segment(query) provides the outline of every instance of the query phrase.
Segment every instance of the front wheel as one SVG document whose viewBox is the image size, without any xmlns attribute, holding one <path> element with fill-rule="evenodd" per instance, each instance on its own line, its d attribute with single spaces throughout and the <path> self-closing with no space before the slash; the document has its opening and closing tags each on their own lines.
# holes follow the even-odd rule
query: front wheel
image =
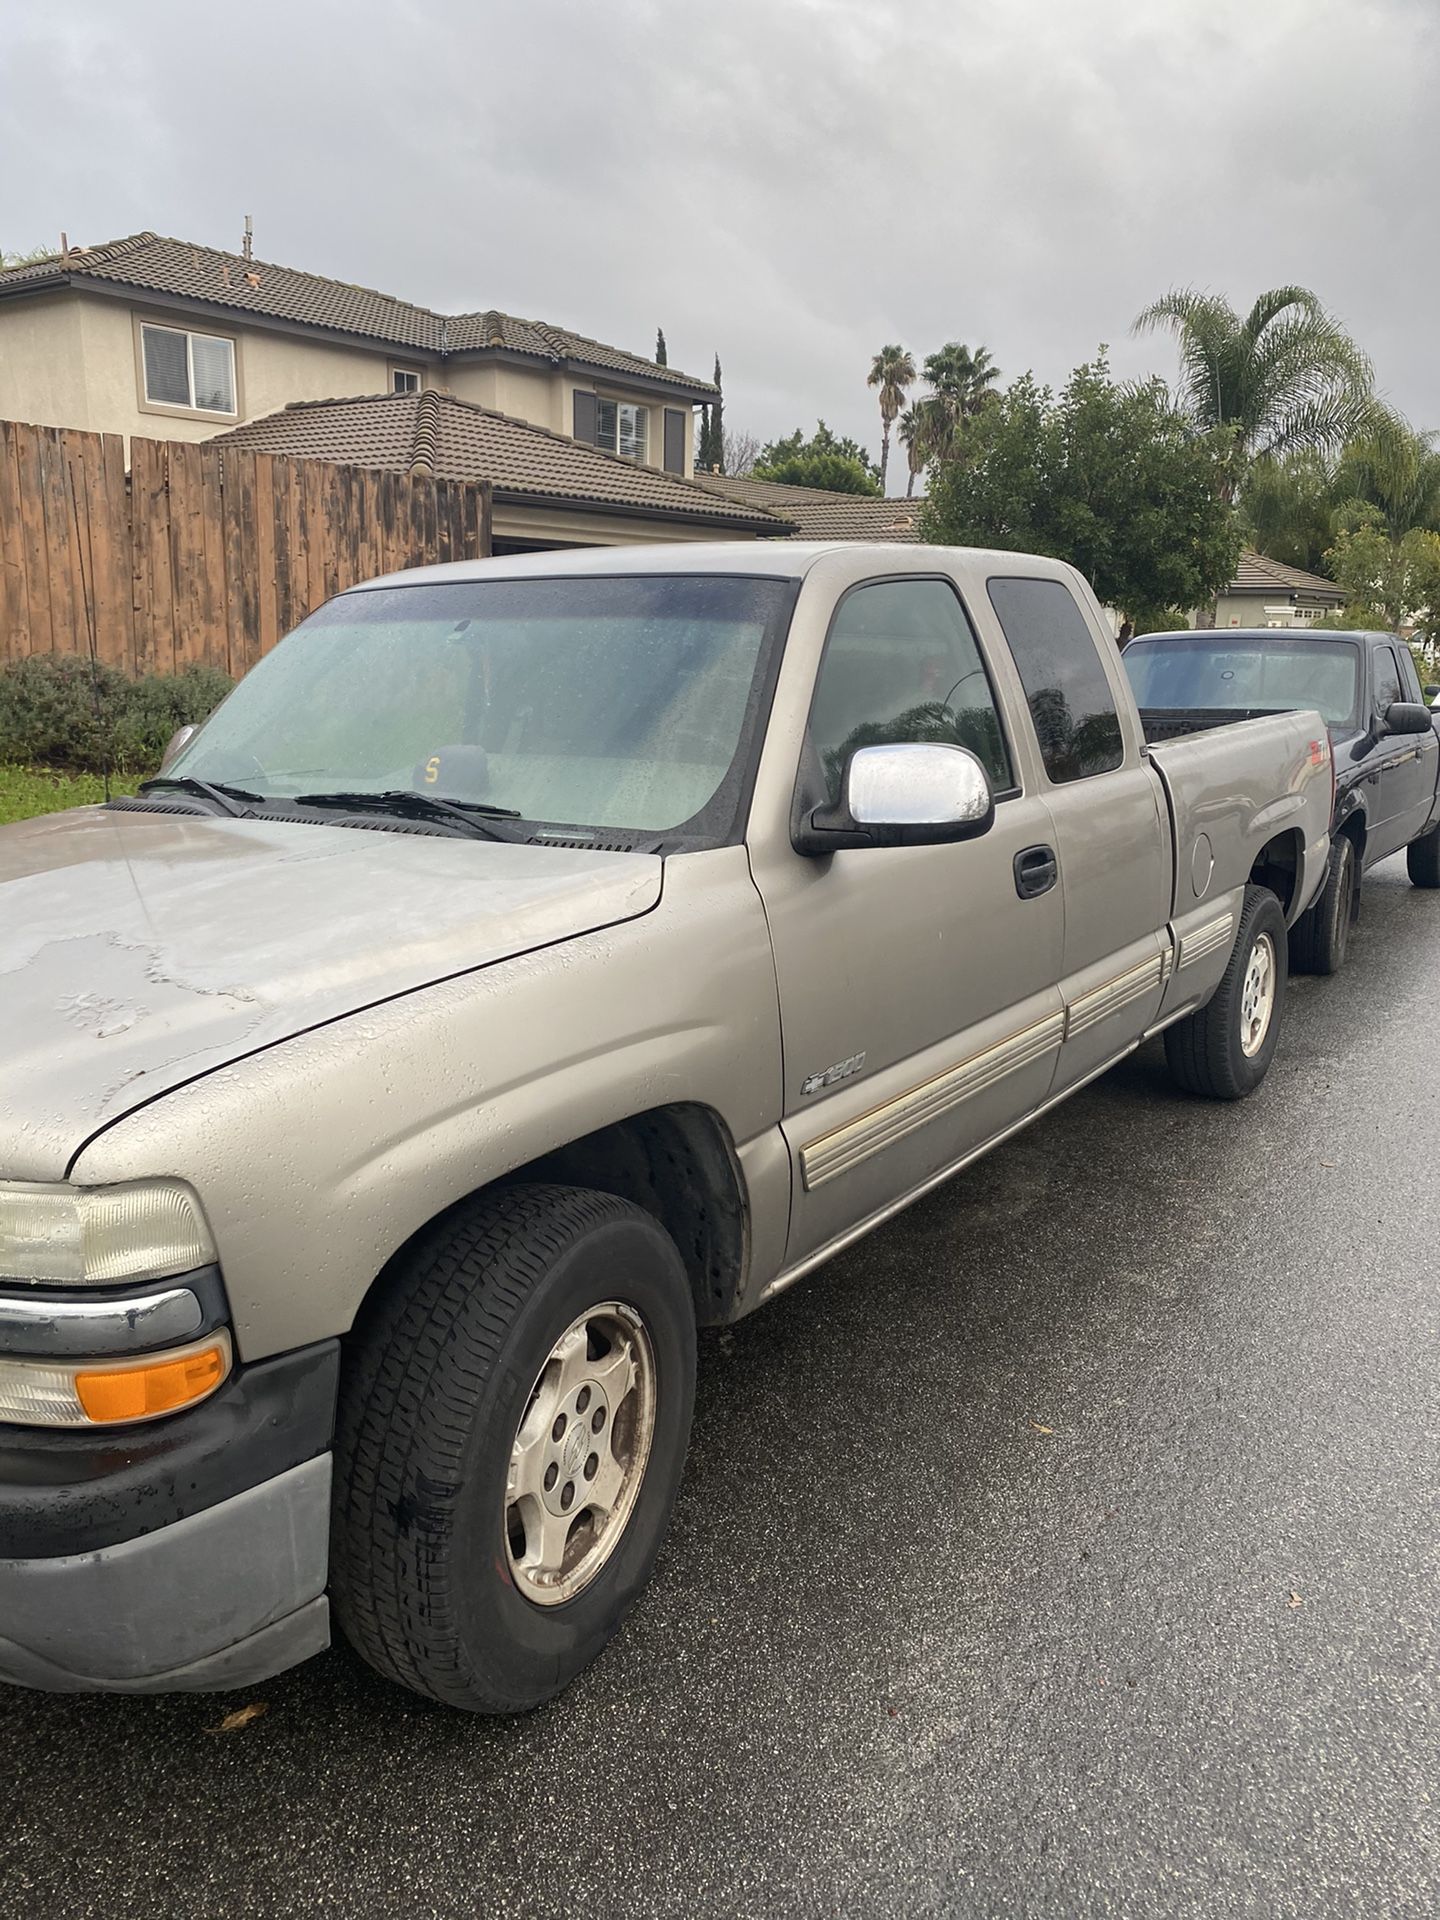
<svg viewBox="0 0 1440 1920">
<path fill-rule="evenodd" d="M 1440 823 L 1407 846 L 1407 870 L 1412 884 L 1418 888 L 1430 890 L 1440 888 Z"/>
<path fill-rule="evenodd" d="M 674 1242 L 652 1216 L 624 1200 L 580 1188 L 516 1186 L 462 1205 L 421 1238 L 349 1341 L 337 1435 L 332 1588 L 340 1622 L 351 1642 L 380 1673 L 438 1701 L 473 1711 L 510 1714 L 534 1707 L 558 1692 L 601 1652 L 648 1581 L 669 1521 L 683 1466 L 694 1398 L 695 1328 L 689 1281 Z"/>
<path fill-rule="evenodd" d="M 1167 1062 L 1176 1081 L 1184 1090 L 1210 1098 L 1232 1100 L 1247 1096 L 1264 1080 L 1278 1040 L 1288 977 L 1286 925 L 1278 899 L 1269 889 L 1253 884 L 1246 887 L 1234 947 L 1220 984 L 1208 1004 L 1166 1030 L 1164 1037 Z"/>
</svg>

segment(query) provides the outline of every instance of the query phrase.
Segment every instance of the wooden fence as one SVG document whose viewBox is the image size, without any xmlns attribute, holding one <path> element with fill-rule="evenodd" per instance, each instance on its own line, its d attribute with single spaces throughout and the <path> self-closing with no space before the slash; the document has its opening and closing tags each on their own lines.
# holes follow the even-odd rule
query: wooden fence
<svg viewBox="0 0 1440 1920">
<path fill-rule="evenodd" d="M 358 581 L 410 566 L 484 556 L 491 551 L 491 485 L 286 458 L 213 444 L 132 440 L 128 476 L 121 437 L 0 421 L 0 664 L 32 653 L 87 653 L 132 673 L 171 672 L 199 661 L 237 677 L 322 600 Z"/>
</svg>

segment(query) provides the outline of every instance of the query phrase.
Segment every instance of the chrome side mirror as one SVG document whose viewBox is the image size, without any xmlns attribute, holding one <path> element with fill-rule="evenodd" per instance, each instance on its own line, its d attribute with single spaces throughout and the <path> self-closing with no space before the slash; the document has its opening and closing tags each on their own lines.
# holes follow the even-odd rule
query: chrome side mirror
<svg viewBox="0 0 1440 1920">
<path fill-rule="evenodd" d="M 838 804 L 814 810 L 793 836 L 797 851 L 815 857 L 850 847 L 944 844 L 973 838 L 987 832 L 994 820 L 994 801 L 988 777 L 978 758 L 966 748 L 944 743 L 900 743 L 859 748 L 848 761 Z"/>
<path fill-rule="evenodd" d="M 188 724 L 178 729 L 171 737 L 164 751 L 158 772 L 165 773 L 197 732 L 199 727 L 194 724 Z"/>
</svg>

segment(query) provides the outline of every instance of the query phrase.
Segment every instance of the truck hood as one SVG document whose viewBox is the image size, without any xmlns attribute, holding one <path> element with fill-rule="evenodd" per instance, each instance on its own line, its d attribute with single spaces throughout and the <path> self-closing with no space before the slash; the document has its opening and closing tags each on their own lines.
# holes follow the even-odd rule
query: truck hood
<svg viewBox="0 0 1440 1920">
<path fill-rule="evenodd" d="M 85 808 L 0 829 L 0 1178 L 57 1179 L 87 1136 L 136 1105 L 246 1053 L 426 984 L 638 916 L 658 902 L 663 872 L 660 858 L 346 827 Z"/>
</svg>

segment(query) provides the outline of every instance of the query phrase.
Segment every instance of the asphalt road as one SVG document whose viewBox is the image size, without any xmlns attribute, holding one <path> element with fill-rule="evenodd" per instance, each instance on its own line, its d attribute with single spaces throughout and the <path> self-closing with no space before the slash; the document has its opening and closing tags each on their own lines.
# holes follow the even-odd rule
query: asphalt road
<svg viewBox="0 0 1440 1920">
<path fill-rule="evenodd" d="M 1264 1920 L 1433 1915 L 1440 1907 L 1440 1567 L 1440 1312 L 1433 1255 L 1440 1075 L 1440 896 L 1414 894 L 1394 861 L 1367 880 L 1364 921 L 1343 977 L 1294 983 L 1282 1048 L 1262 1093 L 1237 1110 L 1172 1095 L 1158 1050 L 1147 1051 L 740 1329 L 705 1339 L 690 1473 L 654 1588 L 608 1656 L 555 1706 L 516 1724 L 472 1721 L 410 1701 L 339 1651 L 256 1692 L 269 1711 L 239 1733 L 209 1732 L 236 1699 L 0 1697 L 0 1914 L 8 1917 L 228 1914 L 671 1915 L 1264 1916 Z"/>
</svg>

